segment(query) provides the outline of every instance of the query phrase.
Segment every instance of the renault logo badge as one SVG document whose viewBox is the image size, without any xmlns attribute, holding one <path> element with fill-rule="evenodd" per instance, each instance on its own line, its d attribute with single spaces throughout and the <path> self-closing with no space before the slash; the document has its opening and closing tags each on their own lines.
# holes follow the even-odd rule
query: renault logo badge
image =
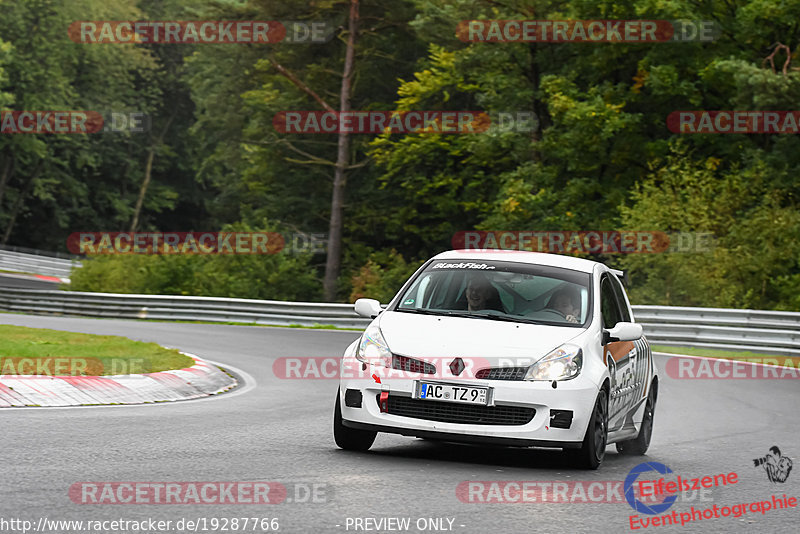
<svg viewBox="0 0 800 534">
<path fill-rule="evenodd" d="M 464 361 L 460 358 L 455 358 L 449 365 L 449 369 L 454 376 L 458 376 L 465 368 Z"/>
</svg>

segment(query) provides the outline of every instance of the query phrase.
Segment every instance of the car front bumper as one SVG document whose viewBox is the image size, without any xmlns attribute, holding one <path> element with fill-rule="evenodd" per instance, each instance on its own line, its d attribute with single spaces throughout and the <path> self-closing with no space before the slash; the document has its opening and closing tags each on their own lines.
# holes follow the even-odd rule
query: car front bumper
<svg viewBox="0 0 800 534">
<path fill-rule="evenodd" d="M 421 375 L 399 378 L 379 377 L 380 382 L 372 377 L 344 378 L 340 379 L 340 394 L 343 423 L 347 427 L 443 440 L 528 447 L 533 446 L 573 448 L 581 446 L 598 392 L 598 386 L 584 377 L 558 382 L 555 389 L 551 382 L 467 379 L 430 379 Z M 489 407 L 509 407 L 535 410 L 535 415 L 525 424 L 495 424 L 454 422 L 421 418 L 432 403 L 447 403 L 442 407 L 446 413 L 460 413 L 473 405 L 451 402 L 414 399 L 418 380 L 430 382 L 443 382 L 459 385 L 492 388 Z M 401 398 L 405 413 L 411 416 L 382 411 L 379 400 L 382 392 L 393 398 Z M 360 407 L 347 406 L 348 389 L 350 398 L 356 398 L 360 392 Z M 566 412 L 573 412 L 568 428 L 557 428 L 565 425 L 563 418 Z"/>
</svg>

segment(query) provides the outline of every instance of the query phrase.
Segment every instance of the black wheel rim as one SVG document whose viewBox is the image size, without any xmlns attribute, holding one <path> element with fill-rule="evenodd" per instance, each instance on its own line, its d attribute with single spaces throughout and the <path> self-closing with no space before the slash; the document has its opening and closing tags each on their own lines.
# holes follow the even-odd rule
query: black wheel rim
<svg viewBox="0 0 800 534">
<path fill-rule="evenodd" d="M 601 395 L 595 407 L 595 420 L 594 437 L 595 455 L 598 460 L 602 459 L 604 455 L 606 444 L 606 426 L 607 422 L 606 415 L 606 410 L 605 395 Z"/>
</svg>

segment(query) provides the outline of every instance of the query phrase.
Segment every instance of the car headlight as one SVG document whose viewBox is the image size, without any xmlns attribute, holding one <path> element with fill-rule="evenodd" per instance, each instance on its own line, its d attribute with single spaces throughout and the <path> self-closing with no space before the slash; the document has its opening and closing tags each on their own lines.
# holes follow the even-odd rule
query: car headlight
<svg viewBox="0 0 800 534">
<path fill-rule="evenodd" d="M 582 351 L 580 347 L 568 344 L 564 344 L 551 352 L 529 367 L 526 374 L 525 379 L 533 381 L 540 380 L 544 381 L 565 380 L 573 378 L 579 374 L 582 367 Z"/>
<path fill-rule="evenodd" d="M 356 353 L 356 358 L 360 361 L 374 365 L 381 365 L 388 367 L 392 367 L 392 354 L 380 331 L 379 327 L 375 324 L 371 324 L 365 331 L 360 340 Z"/>
</svg>

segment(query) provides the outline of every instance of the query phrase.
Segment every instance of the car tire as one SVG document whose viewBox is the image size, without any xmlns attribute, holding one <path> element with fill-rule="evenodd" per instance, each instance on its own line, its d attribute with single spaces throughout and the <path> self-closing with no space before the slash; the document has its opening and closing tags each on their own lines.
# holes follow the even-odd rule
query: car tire
<svg viewBox="0 0 800 534">
<path fill-rule="evenodd" d="M 655 407 L 656 392 L 651 389 L 651 394 L 648 398 L 639 434 L 635 439 L 627 440 L 616 444 L 616 448 L 619 454 L 630 455 L 644 455 L 648 449 L 651 440 Z"/>
<path fill-rule="evenodd" d="M 337 391 L 335 405 L 333 423 L 334 438 L 337 446 L 342 449 L 356 451 L 366 451 L 373 445 L 378 432 L 355 429 L 344 426 L 341 412 L 340 395 Z"/>
<path fill-rule="evenodd" d="M 608 396 L 605 389 L 601 389 L 597 397 L 582 445 L 579 449 L 567 449 L 567 453 L 576 467 L 592 470 L 597 470 L 604 458 L 608 435 Z"/>
</svg>

